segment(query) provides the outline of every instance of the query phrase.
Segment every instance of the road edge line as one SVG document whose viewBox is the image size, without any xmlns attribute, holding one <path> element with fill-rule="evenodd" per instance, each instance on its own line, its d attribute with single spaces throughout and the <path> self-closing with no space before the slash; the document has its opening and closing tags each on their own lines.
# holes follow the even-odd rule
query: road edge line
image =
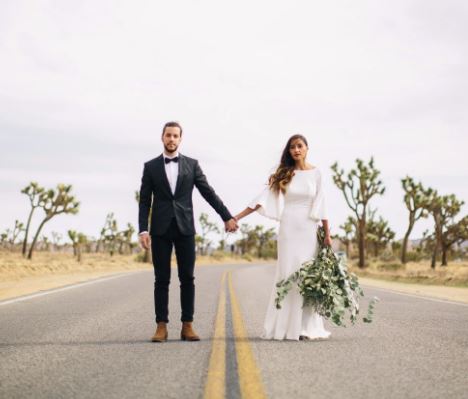
<svg viewBox="0 0 468 399">
<path fill-rule="evenodd" d="M 403 292 L 404 291 L 397 291 L 396 289 L 386 288 L 374 286 L 366 284 L 361 285 L 366 288 L 378 290 L 394 294 L 411 297 L 419 299 L 448 304 L 464 306 L 467 307 L 468 303 L 446 299 L 429 296 Z"/>
</svg>

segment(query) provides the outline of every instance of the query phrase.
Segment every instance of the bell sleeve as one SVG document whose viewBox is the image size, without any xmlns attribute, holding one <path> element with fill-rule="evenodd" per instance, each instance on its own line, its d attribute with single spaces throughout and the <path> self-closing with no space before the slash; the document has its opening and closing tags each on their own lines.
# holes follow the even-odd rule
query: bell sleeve
<svg viewBox="0 0 468 399">
<path fill-rule="evenodd" d="M 284 205 L 284 196 L 281 192 L 278 194 L 269 189 L 271 188 L 267 184 L 262 191 L 248 204 L 248 208 L 255 209 L 258 204 L 261 207 L 257 209 L 257 212 L 263 216 L 278 221 L 280 221 Z"/>
<path fill-rule="evenodd" d="M 324 220 L 328 220 L 328 214 L 327 203 L 323 185 L 322 178 L 320 170 L 318 170 L 316 176 L 316 193 L 312 203 L 311 209 L 309 215 L 309 217 L 317 221 Z"/>
</svg>

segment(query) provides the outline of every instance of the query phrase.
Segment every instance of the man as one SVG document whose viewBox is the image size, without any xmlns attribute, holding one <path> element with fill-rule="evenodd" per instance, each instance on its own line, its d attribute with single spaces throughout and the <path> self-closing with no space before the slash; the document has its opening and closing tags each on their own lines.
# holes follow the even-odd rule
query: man
<svg viewBox="0 0 468 399">
<path fill-rule="evenodd" d="M 141 182 L 139 210 L 139 226 L 141 247 L 148 250 L 151 245 L 155 277 L 154 298 L 157 327 L 152 342 L 167 342 L 168 304 L 168 295 L 171 271 L 170 265 L 173 245 L 175 249 L 180 285 L 180 296 L 182 312 L 181 321 L 182 321 L 181 340 L 200 341 L 199 336 L 194 332 L 192 324 L 193 320 L 195 292 L 194 279 L 195 251 L 195 234 L 192 195 L 194 185 L 204 198 L 224 220 L 226 232 L 235 232 L 238 228 L 237 223 L 208 182 L 197 161 L 177 152 L 182 139 L 182 128 L 178 122 L 169 122 L 164 125 L 161 138 L 164 146 L 163 154 L 145 163 Z M 150 233 L 147 226 L 151 208 L 151 218 Z"/>
</svg>

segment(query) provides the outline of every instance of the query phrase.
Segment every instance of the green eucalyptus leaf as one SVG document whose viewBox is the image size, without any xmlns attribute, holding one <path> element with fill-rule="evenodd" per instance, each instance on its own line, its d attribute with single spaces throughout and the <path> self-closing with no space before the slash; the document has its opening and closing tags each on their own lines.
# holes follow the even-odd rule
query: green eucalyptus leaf
<svg viewBox="0 0 468 399">
<path fill-rule="evenodd" d="M 277 289 L 275 302 L 277 309 L 281 308 L 281 303 L 295 284 L 303 298 L 303 307 L 313 306 L 316 312 L 336 325 L 346 327 L 344 321 L 347 310 L 352 325 L 356 322 L 359 311 L 359 296 L 365 296 L 357 277 L 354 273 L 348 273 L 346 265 L 341 258 L 336 255 L 331 248 L 323 245 L 325 234 L 323 227 L 319 227 L 317 234 L 320 247 L 316 257 L 303 263 L 298 271 L 287 278 L 280 281 L 276 284 Z M 367 315 L 362 320 L 367 323 L 371 323 L 375 305 L 380 300 L 375 296 L 369 303 Z"/>
</svg>

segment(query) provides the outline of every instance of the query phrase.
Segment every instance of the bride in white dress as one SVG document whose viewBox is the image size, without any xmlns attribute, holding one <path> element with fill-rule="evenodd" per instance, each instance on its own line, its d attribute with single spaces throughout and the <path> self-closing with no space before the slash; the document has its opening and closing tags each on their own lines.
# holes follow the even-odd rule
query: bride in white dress
<svg viewBox="0 0 468 399">
<path fill-rule="evenodd" d="M 302 263 L 311 259 L 316 256 L 318 250 L 317 235 L 317 229 L 321 220 L 325 231 L 325 245 L 331 245 L 325 196 L 322 187 L 320 170 L 306 162 L 308 147 L 306 138 L 301 135 L 294 135 L 288 140 L 282 155 L 280 164 L 275 173 L 270 176 L 268 184 L 260 194 L 240 213 L 235 218 L 239 220 L 255 211 L 265 216 L 276 220 L 280 222 L 278 237 L 278 258 L 274 283 L 269 302 L 264 323 L 262 338 L 280 340 L 327 339 L 331 333 L 324 328 L 323 318 L 310 307 L 303 308 L 303 300 L 296 285 L 283 300 L 281 309 L 276 309 L 275 303 L 276 293 L 276 282 L 288 277 L 294 272 L 300 268 Z"/>
</svg>

